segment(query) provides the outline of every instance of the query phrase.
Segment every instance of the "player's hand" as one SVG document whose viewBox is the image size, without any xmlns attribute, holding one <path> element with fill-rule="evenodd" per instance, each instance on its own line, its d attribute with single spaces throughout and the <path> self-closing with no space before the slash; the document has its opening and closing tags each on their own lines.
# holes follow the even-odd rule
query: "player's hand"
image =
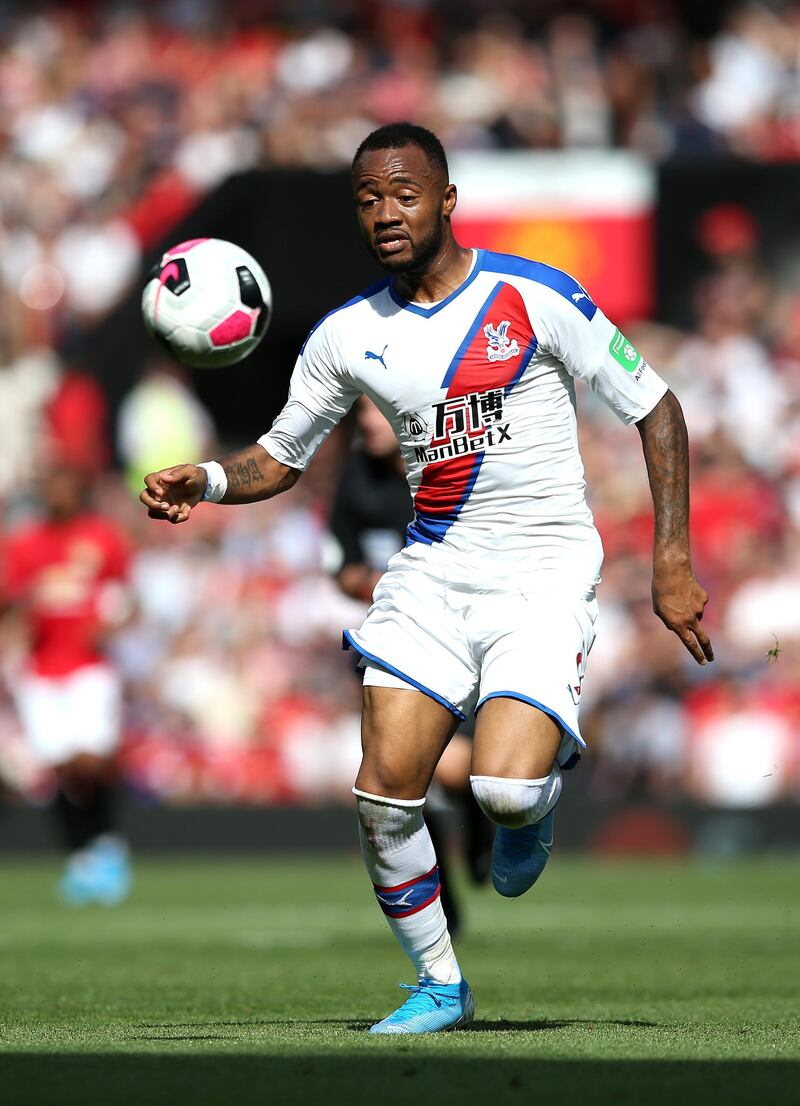
<svg viewBox="0 0 800 1106">
<path fill-rule="evenodd" d="M 654 611 L 667 627 L 675 633 L 697 662 L 702 665 L 715 658 L 710 640 L 701 626 L 704 608 L 708 601 L 708 595 L 695 578 L 690 566 L 656 568 L 654 573 L 652 590 Z"/>
<path fill-rule="evenodd" d="M 205 469 L 191 464 L 183 464 L 148 474 L 145 478 L 145 489 L 140 494 L 140 500 L 148 509 L 148 514 L 151 518 L 168 521 L 175 524 L 187 521 L 191 511 L 202 499 L 207 485 L 207 475 Z"/>
</svg>

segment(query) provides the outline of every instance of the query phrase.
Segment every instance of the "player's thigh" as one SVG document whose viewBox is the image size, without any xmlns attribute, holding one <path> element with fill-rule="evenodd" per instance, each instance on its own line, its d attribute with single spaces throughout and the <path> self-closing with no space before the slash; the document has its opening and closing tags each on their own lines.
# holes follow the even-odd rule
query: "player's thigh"
<svg viewBox="0 0 800 1106">
<path fill-rule="evenodd" d="M 547 776 L 551 771 L 562 740 L 562 729 L 550 716 L 528 703 L 511 698 L 495 697 L 484 703 L 478 712 L 472 756 L 472 774 L 517 779 L 539 779 Z"/>
<path fill-rule="evenodd" d="M 32 676 L 25 676 L 20 678 L 15 691 L 15 703 L 26 739 L 37 758 L 47 765 L 57 765 L 69 760 L 75 753 L 75 738 L 66 682 L 62 680 L 49 679 Z"/>
<path fill-rule="evenodd" d="M 473 774 L 530 779 L 548 776 L 556 757 L 563 763 L 562 739 L 569 746 L 583 746 L 578 721 L 582 671 L 593 640 L 596 606 L 592 596 L 578 590 L 560 588 L 556 579 L 551 590 L 540 583 L 537 590 L 510 592 L 482 609 L 486 646 L 482 660 L 473 767 Z"/>
<path fill-rule="evenodd" d="M 437 763 L 457 724 L 457 720 L 449 710 L 425 694 L 411 688 L 403 689 L 391 687 L 365 686 L 363 692 L 362 731 L 362 761 L 356 782 L 357 789 L 371 793 L 406 799 L 421 798 L 426 794 Z"/>
</svg>

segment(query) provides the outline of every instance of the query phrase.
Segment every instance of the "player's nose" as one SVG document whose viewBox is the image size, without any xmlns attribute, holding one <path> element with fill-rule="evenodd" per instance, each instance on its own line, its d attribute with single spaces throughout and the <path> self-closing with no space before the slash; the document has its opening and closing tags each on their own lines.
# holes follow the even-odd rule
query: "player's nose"
<svg viewBox="0 0 800 1106">
<path fill-rule="evenodd" d="M 390 198 L 384 198 L 374 211 L 374 226 L 376 230 L 386 229 L 388 227 L 396 227 L 402 223 L 402 218 L 397 206 L 392 203 Z"/>
</svg>

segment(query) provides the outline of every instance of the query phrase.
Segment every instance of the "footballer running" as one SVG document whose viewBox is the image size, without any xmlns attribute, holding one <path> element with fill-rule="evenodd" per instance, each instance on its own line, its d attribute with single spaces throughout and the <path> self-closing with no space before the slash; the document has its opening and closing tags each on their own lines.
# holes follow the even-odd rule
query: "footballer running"
<svg viewBox="0 0 800 1106">
<path fill-rule="evenodd" d="M 121 903 L 131 890 L 132 874 L 128 848 L 116 825 L 117 755 L 121 733 L 121 681 L 109 649 L 110 638 L 130 613 L 127 542 L 117 527 L 87 507 L 89 488 L 86 476 L 71 466 L 55 462 L 41 476 L 42 517 L 23 526 L 4 543 L 0 581 L 1 606 L 24 624 L 28 648 L 13 682 L 16 705 L 25 738 L 37 760 L 52 770 L 55 784 L 54 809 L 68 852 L 57 893 L 67 903 L 76 907 L 95 902 L 109 907 Z"/>
<path fill-rule="evenodd" d="M 585 745 L 579 726 L 580 690 L 594 637 L 603 549 L 588 508 L 576 430 L 575 377 L 583 380 L 627 425 L 635 424 L 641 437 L 655 513 L 653 609 L 701 665 L 714 658 L 701 621 L 708 595 L 694 577 L 688 548 L 688 439 L 680 405 L 665 384 L 574 278 L 541 262 L 460 246 L 450 225 L 457 198 L 440 141 L 424 128 L 402 122 L 374 130 L 359 146 L 351 168 L 356 210 L 366 244 L 388 276 L 322 319 L 311 332 L 297 359 L 286 404 L 268 433 L 251 446 L 216 461 L 179 465 L 147 476 L 141 498 L 153 518 L 182 524 L 201 500 L 237 504 L 267 499 L 293 487 L 323 441 L 362 393 L 370 397 L 390 422 L 400 444 L 415 511 L 404 549 L 391 559 L 362 626 L 344 630 L 344 645 L 358 654 L 363 674 L 362 761 L 354 787 L 362 855 L 379 905 L 417 975 L 404 1004 L 370 1029 L 381 1034 L 436 1032 L 463 1026 L 474 1017 L 474 1000 L 454 953 L 440 900 L 437 861 L 423 816 L 424 799 L 438 761 L 460 720 L 476 712 L 470 786 L 480 807 L 497 825 L 490 875 L 501 896 L 521 896 L 535 883 L 549 859 L 563 770 L 573 767 Z"/>
</svg>

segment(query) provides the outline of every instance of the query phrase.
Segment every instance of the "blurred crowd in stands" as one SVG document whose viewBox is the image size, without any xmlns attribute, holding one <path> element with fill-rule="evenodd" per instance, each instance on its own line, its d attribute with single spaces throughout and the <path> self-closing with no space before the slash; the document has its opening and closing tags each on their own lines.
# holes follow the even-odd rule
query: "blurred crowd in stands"
<svg viewBox="0 0 800 1106">
<path fill-rule="evenodd" d="M 130 537 L 134 614 L 112 644 L 126 683 L 125 770 L 131 788 L 156 800 L 297 801 L 347 795 L 358 758 L 358 685 L 349 656 L 339 652 L 341 627 L 358 624 L 364 610 L 331 582 L 337 560 L 326 522 L 339 461 L 351 444 L 345 427 L 290 495 L 245 510 L 201 506 L 188 526 L 154 525 L 131 494 L 145 472 L 172 458 L 207 458 L 219 447 L 213 421 L 177 368 L 156 361 L 112 418 L 99 385 L 59 359 L 47 309 L 58 304 L 85 325 L 105 314 L 138 275 L 141 253 L 228 173 L 252 165 L 337 167 L 373 124 L 406 115 L 437 129 L 448 148 L 626 146 L 656 157 L 730 150 L 755 159 L 793 158 L 800 153 L 800 3 L 746 4 L 731 10 L 710 40 L 692 39 L 669 3 L 595 4 L 602 19 L 556 13 L 536 22 L 533 5 L 458 4 L 461 22 L 450 22 L 453 5 L 420 2 L 265 5 L 278 15 L 265 20 L 257 4 L 224 6 L 206 2 L 131 7 L 81 4 L 31 11 L 0 5 L 0 378 L 0 497 L 7 531 L 32 515 L 43 457 L 57 457 L 88 474 L 97 503 Z M 582 717 L 591 752 L 584 769 L 597 796 L 687 796 L 711 804 L 749 807 L 800 796 L 800 301 L 797 288 L 777 287 L 759 267 L 756 242 L 721 257 L 696 290 L 694 327 L 687 333 L 645 322 L 628 333 L 677 392 L 686 412 L 693 453 L 692 533 L 696 572 L 712 597 L 705 616 L 718 660 L 700 670 L 655 618 L 650 605 L 651 510 L 638 437 L 581 391 L 582 441 L 590 499 L 606 548 L 599 637 L 590 661 Z M 20 645 L 4 626 L 0 646 L 0 779 L 14 791 L 44 796 L 48 783 L 23 744 L 7 688 Z"/>
<path fill-rule="evenodd" d="M 72 310 L 85 316 L 101 314 L 118 299 L 137 271 L 140 254 L 228 173 L 256 165 L 331 168 L 347 164 L 358 141 L 375 125 L 407 116 L 434 129 L 450 149 L 627 147 L 655 158 L 731 151 L 752 159 L 792 159 L 800 153 L 800 4 L 795 1 L 709 5 L 707 36 L 695 33 L 679 13 L 688 6 L 666 0 L 607 0 L 570 7 L 547 0 L 519 0 L 500 5 L 479 0 L 318 0 L 302 3 L 165 0 L 151 5 L 80 3 L 34 7 L 0 3 L 0 278 L 38 307 L 65 298 Z M 105 278 L 100 289 L 94 277 L 101 265 Z"/>
</svg>

